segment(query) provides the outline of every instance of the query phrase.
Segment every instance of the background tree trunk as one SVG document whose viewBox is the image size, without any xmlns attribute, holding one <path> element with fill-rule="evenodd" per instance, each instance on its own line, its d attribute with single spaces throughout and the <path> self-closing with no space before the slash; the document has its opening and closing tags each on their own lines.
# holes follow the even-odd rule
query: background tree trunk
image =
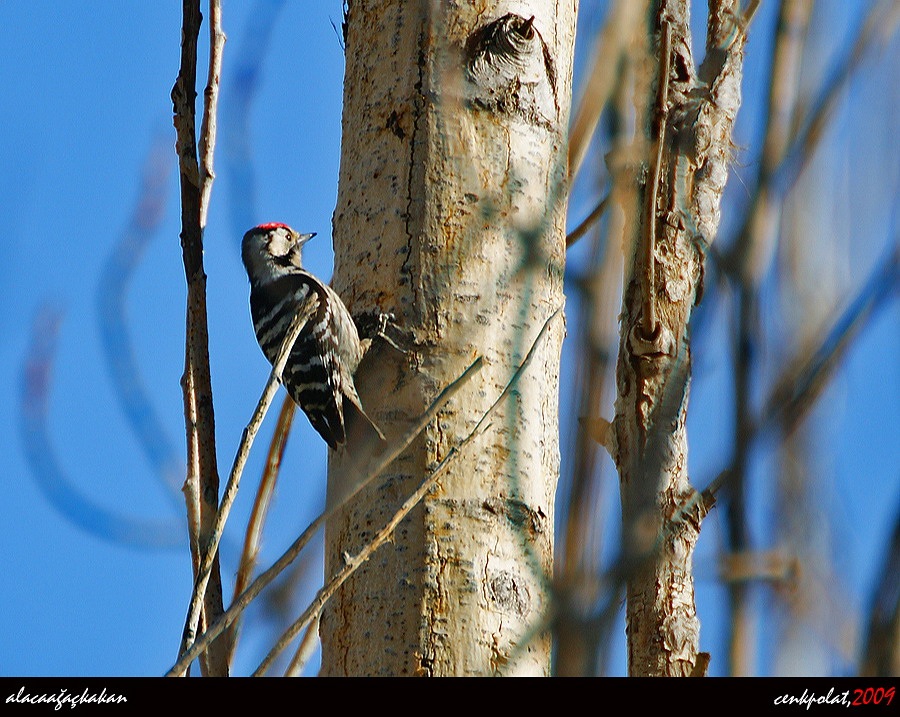
<svg viewBox="0 0 900 717">
<path fill-rule="evenodd" d="M 577 2 L 380 2 L 355 0 L 348 6 L 342 154 L 338 202 L 334 217 L 335 287 L 354 313 L 376 308 L 390 312 L 415 339 L 406 356 L 381 345 L 363 362 L 356 380 L 364 405 L 390 439 L 402 434 L 411 421 L 479 354 L 487 359 L 484 369 L 384 474 L 374 480 L 329 522 L 326 532 L 326 575 L 340 569 L 343 554 L 363 546 L 432 469 L 474 426 L 500 393 L 548 318 L 562 305 L 567 190 L 566 145 Z M 321 619 L 322 675 L 407 675 L 548 674 L 551 654 L 546 628 L 552 560 L 554 499 L 559 470 L 558 390 L 563 321 L 554 321 L 536 349 L 535 357 L 485 431 L 459 455 L 435 488 L 397 529 L 393 543 L 382 547 L 336 596 Z M 348 455 L 334 453 L 329 466 L 329 500 L 334 501 L 349 489 Z"/>
<path fill-rule="evenodd" d="M 639 132 L 636 152 L 625 162 L 641 161 L 637 190 L 618 194 L 627 222 L 626 267 L 617 376 L 616 418 L 609 442 L 619 471 L 623 519 L 623 566 L 627 592 L 626 624 L 629 674 L 636 676 L 682 676 L 705 671 L 705 659 L 698 656 L 699 628 L 694 600 L 692 557 L 702 519 L 710 503 L 691 488 L 688 478 L 686 419 L 690 378 L 690 317 L 702 294 L 705 251 L 716 235 L 731 146 L 731 130 L 739 106 L 744 37 L 738 0 L 710 0 L 705 60 L 696 70 L 692 55 L 688 0 L 658 0 L 652 2 L 643 41 L 647 45 L 637 60 L 636 100 Z M 634 171 L 614 171 L 618 177 L 634 177 Z"/>
</svg>

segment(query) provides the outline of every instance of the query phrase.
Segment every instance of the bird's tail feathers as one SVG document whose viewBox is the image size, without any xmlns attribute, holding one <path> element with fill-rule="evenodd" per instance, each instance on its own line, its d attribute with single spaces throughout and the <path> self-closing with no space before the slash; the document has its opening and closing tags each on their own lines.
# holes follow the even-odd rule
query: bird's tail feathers
<svg viewBox="0 0 900 717">
<path fill-rule="evenodd" d="M 349 450 L 354 453 L 361 452 L 377 451 L 386 440 L 381 430 L 362 408 L 359 404 L 352 400 L 344 400 L 344 415 L 346 438 L 346 444 Z"/>
</svg>

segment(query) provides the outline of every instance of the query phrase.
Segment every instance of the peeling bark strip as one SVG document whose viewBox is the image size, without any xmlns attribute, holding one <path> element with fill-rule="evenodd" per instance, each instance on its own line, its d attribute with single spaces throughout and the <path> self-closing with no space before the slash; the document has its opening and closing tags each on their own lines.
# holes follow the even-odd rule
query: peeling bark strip
<svg viewBox="0 0 900 717">
<path fill-rule="evenodd" d="M 623 303 L 617 378 L 618 394 L 611 442 L 620 477 L 623 512 L 623 543 L 629 572 L 627 583 L 627 626 L 630 675 L 689 675 L 701 671 L 705 658 L 698 654 L 699 623 L 696 617 L 691 560 L 708 500 L 699 500 L 688 482 L 685 422 L 690 380 L 690 315 L 702 292 L 704 252 L 715 236 L 731 147 L 731 131 L 739 104 L 744 35 L 738 0 L 711 0 L 706 57 L 698 73 L 692 59 L 688 0 L 658 0 L 653 4 L 647 34 L 653 46 L 635 61 L 657 58 L 655 77 L 645 77 L 636 97 L 647 105 L 641 110 L 647 172 L 632 206 L 622 207 L 633 222 Z"/>
<path fill-rule="evenodd" d="M 477 355 L 485 356 L 484 369 L 438 415 L 415 443 L 329 523 L 326 532 L 326 580 L 341 570 L 344 554 L 354 555 L 381 529 L 420 482 L 471 431 L 514 370 L 546 320 L 562 303 L 566 185 L 566 143 L 576 2 L 522 1 L 511 14 L 508 2 L 355 0 L 349 3 L 341 171 L 334 225 L 335 287 L 354 312 L 376 308 L 390 313 L 417 338 L 407 356 L 382 351 L 362 364 L 357 383 L 363 401 L 390 441 Z M 563 324 L 554 321 L 513 391 L 497 409 L 491 423 L 447 468 L 436 486 L 396 529 L 392 542 L 381 547 L 337 593 L 322 616 L 323 675 L 407 675 L 546 674 L 549 670 L 549 636 L 530 637 L 548 609 L 546 579 L 552 572 L 553 503 L 558 473 L 558 373 Z M 345 457 L 333 452 L 329 470 L 329 496 L 346 492 Z"/>
</svg>

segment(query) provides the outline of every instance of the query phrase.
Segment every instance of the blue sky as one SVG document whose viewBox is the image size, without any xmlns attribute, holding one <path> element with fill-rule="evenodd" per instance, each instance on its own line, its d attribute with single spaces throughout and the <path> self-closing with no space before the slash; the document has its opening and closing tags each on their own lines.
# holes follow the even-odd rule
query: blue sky
<svg viewBox="0 0 900 717">
<path fill-rule="evenodd" d="M 180 456 L 184 448 L 182 397 L 184 287 L 169 93 L 177 73 L 181 2 L 123 3 L 0 2 L 0 44 L 5 90 L 0 97 L 0 290 L 6 298 L 0 313 L 0 415 L 3 424 L 0 540 L 5 578 L 0 598 L 0 675 L 157 675 L 174 661 L 191 585 L 187 549 L 141 549 L 115 544 L 78 527 L 54 506 L 26 463 L 19 434 L 22 373 L 35 318 L 43 307 L 60 314 L 60 321 L 47 430 L 60 468 L 83 495 L 102 509 L 146 520 L 178 522 L 184 506 L 151 469 L 123 414 L 102 351 L 96 294 L 106 261 L 129 226 L 149 154 L 168 158 L 162 216 L 128 292 L 126 313 L 143 382 L 164 428 L 164 440 Z M 310 270 L 327 277 L 331 272 L 330 224 L 336 196 L 339 158 L 343 54 L 335 28 L 341 22 L 341 2 L 258 2 L 224 2 L 225 44 L 220 139 L 226 142 L 234 109 L 231 79 L 244 55 L 266 49 L 248 137 L 256 173 L 256 192 L 249 203 L 224 147 L 220 146 L 206 244 L 212 365 L 220 472 L 225 477 L 237 443 L 269 372 L 253 336 L 248 315 L 246 278 L 238 258 L 241 231 L 261 221 L 284 220 L 300 230 L 320 233 L 304 254 Z M 835 450 L 824 458 L 832 492 L 825 502 L 839 508 L 834 528 L 843 542 L 842 562 L 855 610 L 864 604 L 899 500 L 897 316 L 896 302 L 865 331 L 819 411 Z M 883 121 L 861 130 L 857 115 L 839 115 L 832 140 L 840 150 L 822 163 L 834 176 L 834 204 L 870 207 L 861 218 L 838 214 L 856 262 L 870 266 L 888 241 L 884 193 L 896 189 L 898 86 L 886 87 L 878 68 L 900 57 L 896 38 L 881 57 L 863 68 L 852 90 L 863 103 L 879 92 Z M 295 424 L 263 551 L 263 560 L 273 560 L 319 510 L 323 492 L 325 448 L 301 415 Z M 700 438 L 724 441 L 717 393 L 728 378 L 717 375 L 720 348 L 712 343 L 697 349 L 696 364 L 709 370 L 710 383 L 695 385 L 691 459 L 701 477 L 716 469 L 716 454 Z M 738 142 L 747 148 L 758 142 L 760 83 L 766 65 L 765 41 L 752 44 Z M 714 606 L 718 593 L 710 574 L 718 531 L 713 518 L 698 553 L 698 600 Z M 258 619 L 246 629 L 235 672 L 252 671 L 275 634 Z M 860 158 L 895 173 L 876 187 L 844 186 L 840 180 Z M 863 3 L 828 4 L 836 26 L 852 29 Z M 246 484 L 254 484 L 275 416 L 270 417 L 247 471 Z M 572 196 L 572 217 L 577 222 L 591 206 L 587 179 Z M 234 532 L 223 545 L 226 585 L 230 586 L 239 534 Z M 718 612 L 701 604 L 705 639 L 716 645 Z M 238 527 L 248 511 L 253 488 L 246 487 L 235 508 Z M 258 43 L 260 21 L 278 11 L 268 43 Z M 771 28 L 771 12 L 764 10 L 756 22 Z M 582 2 L 582 12 L 596 18 L 594 3 Z M 729 192 L 739 195 L 741 183 L 732 176 Z M 753 163 L 738 172 L 753 177 Z M 764 461 L 757 482 L 765 486 Z M 308 569 L 322 573 L 316 558 Z"/>
<path fill-rule="evenodd" d="M 47 303 L 62 315 L 53 375 L 49 428 L 60 466 L 83 494 L 106 509 L 148 520 L 181 520 L 182 498 L 167 491 L 147 464 L 115 397 L 101 348 L 96 292 L 105 262 L 126 229 L 139 196 L 145 163 L 153 149 L 174 160 L 170 92 L 178 69 L 181 3 L 171 1 L 148 3 L 1 3 L 0 56 L 4 57 L 3 125 L 0 219 L 7 240 L 0 242 L 0 284 L 10 300 L 0 315 L 0 324 L 10 338 L 0 344 L 0 410 L 8 430 L 3 452 L 8 470 L 0 488 L 7 518 L 0 533 L 7 570 L 0 631 L 0 674 L 161 674 L 174 659 L 190 589 L 190 562 L 182 550 L 141 550 L 113 544 L 73 526 L 47 501 L 24 461 L 18 433 L 21 374 L 35 314 Z M 258 173 L 256 213 L 241 220 L 245 228 L 274 217 L 324 235 L 306 254 L 312 270 L 328 277 L 331 264 L 329 229 L 337 188 L 343 60 L 340 44 L 331 22 L 340 25 L 340 3 L 224 3 L 227 34 L 224 77 L 233 69 L 252 18 L 282 6 L 272 35 L 253 119 L 254 162 L 267 169 Z M 241 432 L 254 407 L 269 371 L 249 324 L 246 277 L 239 259 L 239 236 L 229 215 L 225 162 L 220 152 L 204 259 L 209 278 L 209 311 L 220 470 L 226 476 Z M 183 455 L 184 435 L 181 390 L 185 287 L 180 248 L 177 173 L 170 162 L 162 220 L 129 289 L 126 311 L 141 372 L 171 444 Z M 288 456 L 289 474 L 278 490 L 266 555 L 274 555 L 317 513 L 325 453 L 306 422 L 297 421 L 292 442 L 315 449 L 314 462 L 295 452 Z M 252 488 L 235 509 L 245 517 Z M 247 474 L 258 476 L 261 457 L 255 455 Z"/>
</svg>

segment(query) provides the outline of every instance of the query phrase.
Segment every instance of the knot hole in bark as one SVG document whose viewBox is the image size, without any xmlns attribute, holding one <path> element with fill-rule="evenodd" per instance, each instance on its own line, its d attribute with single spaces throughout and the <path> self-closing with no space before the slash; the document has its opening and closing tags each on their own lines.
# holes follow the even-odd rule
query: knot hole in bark
<svg viewBox="0 0 900 717">
<path fill-rule="evenodd" d="M 489 575 L 489 593 L 494 606 L 501 611 L 525 617 L 529 612 L 531 603 L 531 596 L 525 583 L 515 574 L 506 570 L 500 570 Z"/>
<path fill-rule="evenodd" d="M 506 63 L 523 65 L 523 60 L 530 50 L 530 46 L 535 37 L 534 16 L 527 19 L 513 13 L 509 13 L 502 17 L 479 27 L 470 36 L 466 44 L 466 55 L 469 62 L 469 70 L 477 73 L 481 69 L 477 63 L 481 62 L 500 65 Z"/>
<path fill-rule="evenodd" d="M 548 49 L 535 25 L 535 17 L 525 18 L 514 13 L 509 13 L 475 29 L 467 39 L 464 51 L 469 100 L 474 105 L 496 112 L 522 115 L 538 122 L 554 118 L 559 109 L 556 100 L 556 80 L 554 66 Z"/>
</svg>

